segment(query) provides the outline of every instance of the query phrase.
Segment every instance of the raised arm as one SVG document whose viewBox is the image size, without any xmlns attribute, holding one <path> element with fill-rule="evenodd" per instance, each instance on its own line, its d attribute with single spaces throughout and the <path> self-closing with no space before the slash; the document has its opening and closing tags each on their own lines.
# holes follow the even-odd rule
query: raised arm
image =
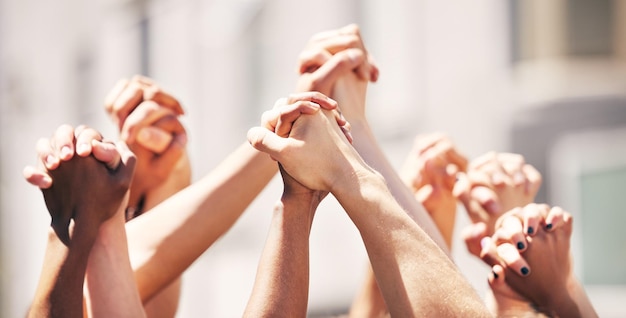
<svg viewBox="0 0 626 318">
<path fill-rule="evenodd" d="M 160 289 L 169 284 L 181 274 L 208 248 L 232 226 L 246 208 L 277 172 L 277 164 L 266 154 L 259 152 L 246 143 L 242 145 L 230 155 L 208 175 L 159 204 L 149 212 L 127 223 L 132 262 L 141 296 L 144 301 L 151 299 Z M 314 100 L 319 107 L 331 109 L 336 108 L 336 103 L 318 93 L 309 93 L 299 97 L 303 101 Z"/>
<path fill-rule="evenodd" d="M 489 152 L 471 161 L 467 173 L 459 173 L 457 182 L 454 189 L 454 194 L 464 206 L 473 224 L 464 229 L 463 235 L 469 251 L 478 257 L 481 249 L 480 242 L 482 238 L 493 234 L 496 221 L 502 214 L 516 207 L 522 207 L 532 202 L 541 184 L 541 174 L 531 165 L 526 163 L 522 154 Z M 532 228 L 528 229 L 530 233 L 536 229 Z"/>
<path fill-rule="evenodd" d="M 115 145 L 101 142 L 101 136 L 90 129 L 82 129 L 75 131 L 71 126 L 61 126 L 50 140 L 43 139 L 38 142 L 38 154 L 41 163 L 38 168 L 28 167 L 24 170 L 25 177 L 30 183 L 45 180 L 41 185 L 45 200 L 52 219 L 52 224 L 41 277 L 29 315 L 36 317 L 81 317 L 83 313 L 83 284 L 88 265 L 91 260 L 90 253 L 96 252 L 101 231 L 106 231 L 115 215 L 123 218 L 123 209 L 128 198 L 128 190 L 135 163 L 134 155 L 123 144 Z M 140 308 L 131 275 L 121 276 L 131 280 L 125 286 L 129 288 L 118 286 L 120 292 L 132 297 L 127 301 L 137 300 L 135 309 Z M 140 311 L 127 311 L 135 316 L 141 315 Z M 130 273 L 130 267 L 126 261 L 126 273 Z M 74 156 L 75 149 L 79 156 Z"/>
<path fill-rule="evenodd" d="M 528 307 L 550 316 L 567 317 L 598 317 L 582 286 L 573 273 L 572 258 L 570 254 L 570 242 L 572 230 L 572 216 L 559 207 L 550 207 L 546 205 L 529 204 L 523 208 L 517 208 L 503 215 L 496 224 L 496 231 L 492 237 L 484 241 L 481 256 L 489 265 L 493 266 L 493 273 L 489 276 L 490 285 L 493 291 L 497 311 L 499 314 L 509 311 L 516 300 L 530 304 Z M 515 246 L 520 240 L 520 235 L 526 244 L 525 248 L 521 250 Z M 531 234 L 527 233 L 530 227 L 535 229 Z"/>
<path fill-rule="evenodd" d="M 279 161 L 287 172 L 303 185 L 312 190 L 330 191 L 338 200 L 361 233 L 366 249 L 383 296 L 392 316 L 466 316 L 479 317 L 488 316 L 486 309 L 477 295 L 445 254 L 433 241 L 405 212 L 395 200 L 382 177 L 363 160 L 343 135 L 330 114 L 324 111 L 297 119 L 289 138 L 282 138 L 263 128 L 258 127 L 249 130 L 248 137 L 252 145 L 261 150 L 267 152 Z"/>
</svg>

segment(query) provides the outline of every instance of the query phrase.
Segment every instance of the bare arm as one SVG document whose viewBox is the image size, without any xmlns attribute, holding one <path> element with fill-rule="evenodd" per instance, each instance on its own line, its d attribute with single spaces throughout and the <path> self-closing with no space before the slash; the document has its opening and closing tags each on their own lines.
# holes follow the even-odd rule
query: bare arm
<svg viewBox="0 0 626 318">
<path fill-rule="evenodd" d="M 209 174 L 197 182 L 177 193 L 160 204 L 144 215 L 131 221 L 127 225 L 131 258 L 140 295 L 144 302 L 149 299 L 179 276 L 209 247 L 231 227 L 251 202 L 275 174 L 277 170 L 276 163 L 266 155 L 255 150 L 247 144 L 239 147 Z"/>
<path fill-rule="evenodd" d="M 294 125 L 289 138 L 281 138 L 263 128 L 252 128 L 247 137 L 256 148 L 269 153 L 280 162 L 288 173 L 309 189 L 328 190 L 337 198 L 361 233 L 380 289 L 392 316 L 413 316 L 417 315 L 436 316 L 488 316 L 486 309 L 477 295 L 446 255 L 433 241 L 405 212 L 395 200 L 382 177 L 365 162 L 343 136 L 341 131 L 328 114 L 324 113 L 301 117 Z M 449 298 L 455 301 L 445 301 Z"/>
<path fill-rule="evenodd" d="M 307 310 L 309 279 L 309 235 L 314 214 L 316 209 L 324 195 L 317 194 L 310 191 L 289 191 L 287 186 L 281 200 L 275 206 L 270 230 L 258 268 L 254 287 L 244 315 L 248 317 L 273 317 L 277 315 L 291 317 L 305 317 Z M 284 178 L 292 177 L 283 174 Z"/>
<path fill-rule="evenodd" d="M 32 183 L 34 175 L 45 176 L 50 181 L 41 188 L 52 219 L 52 228 L 50 232 L 44 267 L 30 314 L 36 316 L 49 316 L 72 317 L 83 315 L 83 283 L 93 249 L 98 250 L 99 230 L 106 231 L 107 226 L 118 214 L 118 220 L 122 222 L 118 227 L 123 233 L 122 211 L 128 198 L 128 189 L 134 168 L 135 158 L 124 144 L 115 145 L 100 142 L 101 136 L 95 131 L 84 128 L 75 132 L 72 127 L 65 125 L 59 128 L 50 142 L 42 138 L 38 144 L 38 155 L 42 164 L 39 170 L 30 167 L 24 170 L 27 180 Z M 126 276 L 121 275 L 122 284 L 118 287 L 121 295 L 132 295 L 136 291 L 133 283 L 127 256 L 124 264 L 124 255 L 120 255 L 122 262 L 112 262 L 126 270 Z M 81 145 L 85 140 L 89 146 L 86 151 Z M 118 246 L 125 247 L 125 240 L 120 240 Z M 74 149 L 77 149 L 78 156 L 74 156 Z M 137 301 L 134 308 L 141 308 Z M 132 302 L 131 296 L 127 301 Z M 46 179 L 34 177 L 39 180 Z"/>
</svg>

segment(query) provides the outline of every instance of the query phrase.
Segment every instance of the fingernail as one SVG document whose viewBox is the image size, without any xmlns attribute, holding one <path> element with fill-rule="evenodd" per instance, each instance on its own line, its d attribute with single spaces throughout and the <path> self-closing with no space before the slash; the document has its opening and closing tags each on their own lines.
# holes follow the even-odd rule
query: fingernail
<svg viewBox="0 0 626 318">
<path fill-rule="evenodd" d="M 495 172 L 492 176 L 492 182 L 497 185 L 498 184 L 504 183 L 504 176 L 503 174 L 499 172 Z"/>
<path fill-rule="evenodd" d="M 548 224 L 547 223 L 546 227 L 548 230 L 552 229 L 553 225 L 552 223 Z"/>
<path fill-rule="evenodd" d="M 525 246 L 523 242 L 518 242 L 517 245 L 518 250 L 520 250 L 524 249 Z"/>
<path fill-rule="evenodd" d="M 61 149 L 61 157 L 65 159 L 69 158 L 70 155 L 71 157 L 72 152 L 70 148 L 67 146 L 63 146 Z"/>
<path fill-rule="evenodd" d="M 83 154 L 88 153 L 90 149 L 89 145 L 85 143 L 80 143 L 82 144 L 77 145 L 77 153 L 79 153 Z"/>
<path fill-rule="evenodd" d="M 513 176 L 513 180 L 516 185 L 520 185 L 524 183 L 525 179 L 524 175 L 520 172 L 518 172 Z"/>
<path fill-rule="evenodd" d="M 527 230 L 528 235 L 529 234 L 533 234 L 534 232 L 534 228 L 529 226 Z"/>
<path fill-rule="evenodd" d="M 50 166 L 54 165 L 56 162 L 56 157 L 55 157 L 52 155 L 47 155 L 45 159 L 47 165 Z"/>
<path fill-rule="evenodd" d="M 530 270 L 528 268 L 524 266 L 524 267 L 521 268 L 521 273 L 523 276 L 527 276 L 529 274 Z"/>
<path fill-rule="evenodd" d="M 487 236 L 487 237 L 482 238 L 480 242 L 481 248 L 485 248 L 485 246 L 487 246 L 490 242 L 490 240 L 491 238 Z"/>
</svg>

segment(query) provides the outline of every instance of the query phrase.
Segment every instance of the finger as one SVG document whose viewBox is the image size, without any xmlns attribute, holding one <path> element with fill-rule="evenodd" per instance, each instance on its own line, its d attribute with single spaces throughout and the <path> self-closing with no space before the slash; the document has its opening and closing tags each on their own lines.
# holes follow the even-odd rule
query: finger
<svg viewBox="0 0 626 318">
<path fill-rule="evenodd" d="M 288 136 L 290 132 L 294 122 L 303 114 L 312 114 L 319 111 L 320 107 L 317 103 L 306 101 L 299 101 L 293 104 L 276 109 L 274 112 L 268 114 L 272 115 L 277 113 L 278 117 L 276 121 L 275 132 L 278 136 L 284 137 Z"/>
<path fill-rule="evenodd" d="M 167 115 L 152 123 L 152 126 L 147 126 L 140 129 L 137 136 L 138 143 L 157 154 L 163 153 L 168 147 L 174 138 L 178 138 L 178 141 L 186 145 L 187 141 L 187 136 L 186 131 L 180 120 L 175 115 Z"/>
<path fill-rule="evenodd" d="M 152 126 L 148 126 L 140 129 L 137 135 L 137 142 L 144 147 L 153 152 L 159 154 L 163 152 L 169 145 L 173 138 L 172 134 L 169 133 L 159 128 Z"/>
<path fill-rule="evenodd" d="M 481 250 L 479 256 L 483 261 L 490 266 L 498 265 L 499 264 L 503 264 L 503 262 L 500 258 L 497 251 L 497 247 L 489 236 L 485 236 L 480 240 Z"/>
<path fill-rule="evenodd" d="M 52 184 L 52 178 L 46 173 L 31 166 L 26 166 L 23 170 L 23 175 L 26 180 L 31 184 L 41 189 L 45 189 L 49 188 Z"/>
<path fill-rule="evenodd" d="M 457 175 L 460 171 L 460 170 L 457 165 L 453 164 L 447 164 L 445 170 L 444 184 L 446 188 L 451 190 L 449 191 L 453 191 L 455 184 L 457 180 Z"/>
<path fill-rule="evenodd" d="M 509 243 L 516 247 L 520 252 L 526 250 L 527 244 L 526 238 L 523 231 L 523 225 L 521 220 L 513 215 L 505 215 L 500 225 L 495 232 L 493 236 L 494 241 L 496 244 Z"/>
<path fill-rule="evenodd" d="M 332 88 L 337 79 L 341 76 L 354 71 L 365 62 L 365 57 L 362 51 L 358 49 L 348 49 L 334 55 L 325 63 L 312 73 L 313 78 L 312 82 L 315 84 L 311 85 L 321 91 L 328 92 L 332 91 Z M 370 80 L 366 78 L 365 80 Z"/>
<path fill-rule="evenodd" d="M 254 127 L 249 130 L 247 134 L 247 138 L 250 144 L 256 149 L 260 151 L 264 152 L 268 154 L 273 158 L 280 159 L 280 151 L 287 146 L 287 140 L 278 136 L 272 132 L 264 128 L 260 127 Z"/>
<path fill-rule="evenodd" d="M 545 226 L 546 230 L 551 231 L 553 231 L 558 228 L 562 226 L 565 222 L 566 213 L 561 207 L 555 206 L 550 209 L 545 221 Z"/>
<path fill-rule="evenodd" d="M 322 108 L 328 110 L 335 110 L 338 106 L 337 102 L 329 97 L 319 92 L 305 92 L 301 93 L 292 94 L 287 97 L 287 104 L 293 104 L 299 101 L 306 101 L 313 102 L 317 104 Z"/>
<path fill-rule="evenodd" d="M 488 222 L 491 218 L 490 214 L 483 207 L 479 202 L 472 198 L 471 193 L 471 188 L 466 173 L 457 173 L 457 181 L 452 192 L 455 197 L 462 203 L 465 209 L 467 214 L 473 223 L 480 222 Z M 487 232 L 489 234 L 493 229 Z"/>
<path fill-rule="evenodd" d="M 488 280 L 490 287 L 494 292 L 495 295 L 502 296 L 515 299 L 521 297 L 506 283 L 506 272 L 501 265 L 495 265 L 492 267 L 492 271 L 489 275 Z"/>
<path fill-rule="evenodd" d="M 136 157 L 133 152 L 132 152 L 124 141 L 116 141 L 115 145 L 120 156 L 121 165 L 120 163 L 119 167 L 124 170 L 122 170 L 122 177 L 128 185 L 132 179 L 136 164 Z"/>
<path fill-rule="evenodd" d="M 500 166 L 498 170 L 497 168 L 491 175 L 492 183 L 495 187 L 500 188 L 508 186 L 513 186 L 514 184 L 513 177 L 508 175 Z"/>
<path fill-rule="evenodd" d="M 515 246 L 509 243 L 503 243 L 505 244 L 498 245 L 496 249 L 499 257 L 503 260 L 506 266 L 510 268 L 521 276 L 528 276 L 530 273 L 530 267 L 527 262 L 523 259 L 518 250 Z"/>
<path fill-rule="evenodd" d="M 37 157 L 39 162 L 41 163 L 42 167 L 48 170 L 54 170 L 59 166 L 60 160 L 56 155 L 52 148 L 50 140 L 45 138 L 42 138 L 37 141 L 36 146 Z"/>
<path fill-rule="evenodd" d="M 325 49 L 319 46 L 312 49 L 308 49 L 301 52 L 298 58 L 298 74 L 310 73 L 314 72 L 331 59 L 333 55 Z"/>
<path fill-rule="evenodd" d="M 186 134 L 182 134 L 180 135 L 175 135 L 172 141 L 165 151 L 161 154 L 159 154 L 152 158 L 153 164 L 152 164 L 154 171 L 166 171 L 171 168 L 176 166 L 177 163 L 184 154 L 187 141 Z"/>
<path fill-rule="evenodd" d="M 418 201 L 425 207 L 427 211 L 432 211 L 432 208 L 430 200 L 434 191 L 434 190 L 431 184 L 425 184 L 419 188 L 415 195 Z"/>
<path fill-rule="evenodd" d="M 368 62 L 370 66 L 370 77 L 369 81 L 374 83 L 378 80 L 380 73 L 378 65 L 374 58 L 371 54 L 367 54 L 368 60 Z"/>
<path fill-rule="evenodd" d="M 351 127 L 349 123 L 347 121 L 346 124 L 341 126 L 340 127 L 344 135 L 350 144 L 352 144 L 354 140 L 354 139 L 351 133 Z"/>
<path fill-rule="evenodd" d="M 165 107 L 171 110 L 178 115 L 183 115 L 184 111 L 178 100 L 168 93 L 164 91 L 156 85 L 151 85 L 144 89 L 143 94 L 143 100 L 150 100 L 155 102 L 161 106 Z"/>
<path fill-rule="evenodd" d="M 463 239 L 469 252 L 473 255 L 480 257 L 481 249 L 482 251 L 481 241 L 487 234 L 487 228 L 486 224 L 482 222 L 473 223 L 464 228 L 461 234 L 461 236 Z"/>
<path fill-rule="evenodd" d="M 173 111 L 167 108 L 159 106 L 158 104 L 152 101 L 145 101 L 140 104 L 127 118 L 121 130 L 120 139 L 124 140 L 127 144 L 132 144 L 135 140 L 139 130 L 143 127 L 152 125 L 153 123 L 166 116 L 176 116 Z"/>
<path fill-rule="evenodd" d="M 497 194 L 491 189 L 487 187 L 483 186 L 476 186 L 471 189 L 470 194 L 471 198 L 477 201 L 486 211 L 492 215 L 498 215 L 504 212 L 498 198 Z"/>
<path fill-rule="evenodd" d="M 470 189 L 471 189 L 469 181 L 466 174 L 461 172 L 456 175 L 456 182 L 453 189 L 453 194 L 455 198 L 460 201 L 465 205 L 469 203 L 470 197 Z"/>
<path fill-rule="evenodd" d="M 121 79 L 115 84 L 113 88 L 108 94 L 105 99 L 104 103 L 106 112 L 110 115 L 112 115 L 113 110 L 113 106 L 115 102 L 130 82 L 126 79 Z"/>
<path fill-rule="evenodd" d="M 521 209 L 521 216 L 523 220 L 524 226 L 524 232 L 530 236 L 534 236 L 541 225 L 543 223 L 544 217 L 535 204 L 529 204 Z"/>
<path fill-rule="evenodd" d="M 103 163 L 111 170 L 116 170 L 119 165 L 121 159 L 116 147 L 115 144 L 108 142 L 102 142 L 98 140 L 93 139 L 91 142 L 92 152 L 93 156 L 99 161 Z"/>
<path fill-rule="evenodd" d="M 102 136 L 99 132 L 94 129 L 90 128 L 84 128 L 79 132 L 81 133 L 76 135 L 76 152 L 79 156 L 84 157 L 89 156 L 92 152 L 92 142 L 95 140 L 100 141 L 102 140 Z"/>
<path fill-rule="evenodd" d="M 499 153 L 497 156 L 505 173 L 509 176 L 513 185 L 518 186 L 524 185 L 526 181 L 525 175 L 523 174 L 522 169 L 525 163 L 524 157 L 518 154 L 510 153 Z"/>
<path fill-rule="evenodd" d="M 111 115 L 113 119 L 118 125 L 119 129 L 121 129 L 130 113 L 137 107 L 139 106 L 143 99 L 143 90 L 141 84 L 134 82 L 130 82 L 120 94 L 113 104 L 112 108 Z"/>
<path fill-rule="evenodd" d="M 57 157 L 62 161 L 66 161 L 72 158 L 74 154 L 74 127 L 67 125 L 60 125 L 55 132 L 52 139 L 50 141 L 51 146 L 52 144 L 52 149 Z"/>
<path fill-rule="evenodd" d="M 531 165 L 525 164 L 522 168 L 522 172 L 524 173 L 526 181 L 526 185 L 525 189 L 527 194 L 533 197 L 535 196 L 541 186 L 542 180 L 541 174 Z"/>
</svg>

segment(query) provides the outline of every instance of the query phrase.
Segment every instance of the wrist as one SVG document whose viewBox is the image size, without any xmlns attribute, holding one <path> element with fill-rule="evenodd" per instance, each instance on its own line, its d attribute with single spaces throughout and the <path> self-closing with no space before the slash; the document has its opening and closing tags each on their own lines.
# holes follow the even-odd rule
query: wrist
<svg viewBox="0 0 626 318">
<path fill-rule="evenodd" d="M 275 213 L 279 213 L 284 214 L 286 218 L 290 218 L 303 221 L 307 219 L 307 225 L 310 229 L 316 210 L 323 197 L 322 193 L 316 191 L 309 193 L 283 193 L 279 203 L 276 204 L 282 205 L 282 209 L 275 209 Z"/>
<path fill-rule="evenodd" d="M 572 288 L 568 282 L 567 288 L 561 293 L 551 295 L 548 300 L 545 308 L 537 308 L 541 311 L 551 316 L 562 317 L 582 317 L 578 307 L 577 303 L 572 295 Z"/>
<path fill-rule="evenodd" d="M 331 192 L 341 204 L 353 202 L 357 203 L 367 201 L 377 197 L 381 194 L 389 192 L 385 179 L 377 172 L 373 170 L 362 169 L 353 172 L 336 184 Z"/>
</svg>

